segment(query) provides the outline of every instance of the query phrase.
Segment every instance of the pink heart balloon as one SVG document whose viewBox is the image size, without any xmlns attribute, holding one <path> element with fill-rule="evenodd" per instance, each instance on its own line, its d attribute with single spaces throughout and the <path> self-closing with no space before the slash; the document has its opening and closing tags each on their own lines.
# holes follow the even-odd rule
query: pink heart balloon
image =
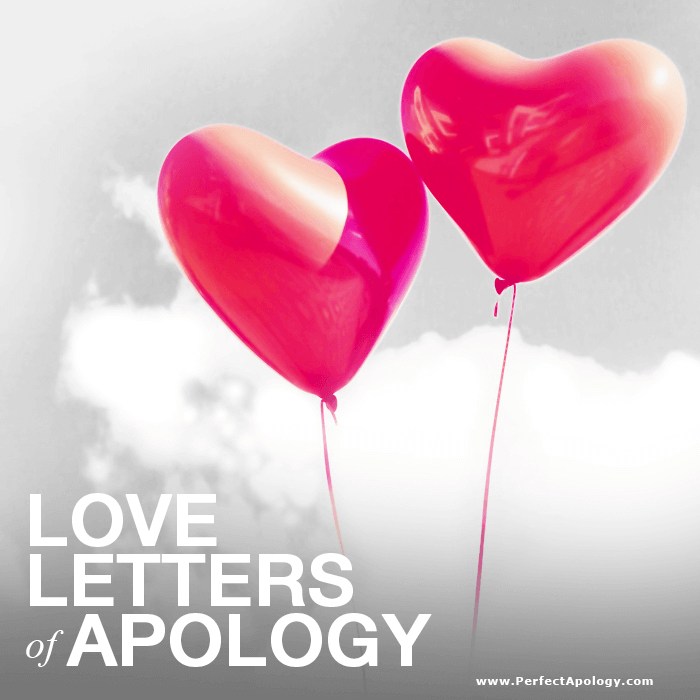
<svg viewBox="0 0 700 700">
<path fill-rule="evenodd" d="M 341 142 L 308 159 L 253 131 L 230 125 L 204 127 L 180 140 L 168 154 L 161 171 L 158 186 L 158 203 L 167 237 L 186 274 L 215 312 L 260 358 L 296 386 L 328 400 L 355 375 L 400 305 L 417 271 L 427 239 L 427 206 L 424 187 L 410 160 L 400 150 L 378 139 L 357 139 Z"/>
<path fill-rule="evenodd" d="M 553 58 L 530 60 L 481 39 L 454 39 L 438 45 L 421 56 L 408 74 L 402 97 L 401 114 L 408 151 L 428 188 L 465 234 L 487 266 L 508 284 L 533 280 L 547 274 L 595 238 L 633 204 L 662 173 L 679 141 L 685 117 L 685 95 L 682 81 L 674 64 L 661 52 L 641 42 L 626 40 L 601 41 Z"/>
</svg>

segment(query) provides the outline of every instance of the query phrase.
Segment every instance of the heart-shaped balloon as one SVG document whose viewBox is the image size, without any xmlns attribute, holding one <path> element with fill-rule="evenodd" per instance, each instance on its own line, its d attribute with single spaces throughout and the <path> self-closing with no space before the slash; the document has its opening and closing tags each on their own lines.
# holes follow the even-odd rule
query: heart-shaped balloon
<svg viewBox="0 0 700 700">
<path fill-rule="evenodd" d="M 427 206 L 424 187 L 411 161 L 400 150 L 380 140 L 363 138 L 340 142 L 308 160 L 255 131 L 231 125 L 208 126 L 186 136 L 173 147 L 162 166 L 158 186 L 159 209 L 168 239 L 187 276 L 222 320 L 266 363 L 298 387 L 328 400 L 355 375 L 402 301 L 418 268 L 427 237 Z"/>
<path fill-rule="evenodd" d="M 487 266 L 508 284 L 538 279 L 568 259 L 624 213 L 655 181 L 669 161 L 680 138 L 685 116 L 685 95 L 682 80 L 673 63 L 659 51 L 643 43 L 627 40 L 603 41 L 549 59 L 529 60 L 488 42 L 475 39 L 456 39 L 438 45 L 421 56 L 409 73 L 402 95 L 401 116 L 408 150 L 427 187 L 470 240 Z"/>
</svg>

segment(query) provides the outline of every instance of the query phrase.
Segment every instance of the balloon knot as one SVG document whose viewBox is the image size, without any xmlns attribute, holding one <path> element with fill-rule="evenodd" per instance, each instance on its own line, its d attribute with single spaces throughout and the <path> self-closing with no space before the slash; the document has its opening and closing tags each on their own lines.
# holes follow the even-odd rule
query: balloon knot
<svg viewBox="0 0 700 700">
<path fill-rule="evenodd" d="M 495 282 L 495 288 L 499 296 L 506 288 L 507 288 L 513 285 L 513 282 L 508 282 L 505 280 L 496 277 Z"/>
<path fill-rule="evenodd" d="M 337 399 L 335 395 L 331 395 L 322 399 L 322 404 L 325 404 L 332 416 L 334 421 L 337 426 L 337 419 L 335 413 L 337 409 Z"/>
</svg>

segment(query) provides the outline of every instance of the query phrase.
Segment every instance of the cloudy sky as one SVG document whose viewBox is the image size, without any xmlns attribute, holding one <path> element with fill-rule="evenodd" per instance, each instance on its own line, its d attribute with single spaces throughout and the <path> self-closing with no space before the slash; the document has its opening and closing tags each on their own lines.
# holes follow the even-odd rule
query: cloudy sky
<svg viewBox="0 0 700 700">
<path fill-rule="evenodd" d="M 688 93 L 688 118 L 679 149 L 661 180 L 628 215 L 583 253 L 544 280 L 520 287 L 494 461 L 476 667 L 481 675 L 577 675 L 654 677 L 653 698 L 696 698 L 700 649 L 700 476 L 700 327 L 697 323 L 700 195 L 700 130 L 697 117 L 700 11 L 693 2 L 491 2 L 260 2 L 48 4 L 8 9 L 0 31 L 5 101 L 0 138 L 0 233 L 3 243 L 0 443 L 5 488 L 0 492 L 2 670 L 17 695 L 51 687 L 74 699 L 123 690 L 175 697 L 188 682 L 207 682 L 207 698 L 229 690 L 227 667 L 180 674 L 154 649 L 152 663 L 110 674 L 97 664 L 68 675 L 64 668 L 70 645 L 58 646 L 56 664 L 39 671 L 23 654 L 28 642 L 62 627 L 73 636 L 85 611 L 28 607 L 28 494 L 43 493 L 46 528 L 67 535 L 73 504 L 86 492 L 135 493 L 152 503 L 159 493 L 216 492 L 216 532 L 221 552 L 293 552 L 305 561 L 337 548 L 324 477 L 317 400 L 287 384 L 249 352 L 202 302 L 174 263 L 160 230 L 154 190 L 161 163 L 174 142 L 205 124 L 226 122 L 254 128 L 308 157 L 345 137 L 373 136 L 403 148 L 398 108 L 403 81 L 414 60 L 434 44 L 459 35 L 486 38 L 530 58 L 554 55 L 593 41 L 623 36 L 645 41 L 664 51 L 679 67 Z M 328 426 L 334 484 L 347 555 L 353 563 L 356 608 L 378 620 L 382 612 L 434 615 L 414 650 L 415 668 L 402 670 L 390 634 L 380 629 L 380 667 L 368 670 L 367 685 L 376 696 L 459 697 L 471 681 L 466 665 L 488 438 L 505 336 L 504 317 L 493 319 L 493 278 L 433 199 L 427 252 L 413 288 L 382 342 L 352 383 L 339 393 L 339 427 Z M 273 665 L 240 678 L 252 696 L 362 694 L 362 677 L 325 659 L 299 672 Z M 171 577 L 154 572 L 148 609 L 171 621 L 179 615 Z M 264 654 L 272 620 L 288 611 L 282 603 L 270 614 L 253 607 L 243 623 L 248 642 Z M 56 592 L 71 590 L 70 554 L 80 549 L 72 538 L 67 552 L 45 552 Z M 172 551 L 173 523 L 168 519 L 162 551 Z M 193 595 L 206 599 L 207 581 L 195 579 Z M 115 576 L 115 591 L 129 583 Z"/>
</svg>

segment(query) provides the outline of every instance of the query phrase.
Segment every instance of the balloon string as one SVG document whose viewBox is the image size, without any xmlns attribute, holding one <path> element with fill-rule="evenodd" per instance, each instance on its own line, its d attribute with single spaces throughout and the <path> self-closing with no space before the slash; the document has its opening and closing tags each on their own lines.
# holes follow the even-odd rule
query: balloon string
<svg viewBox="0 0 700 700">
<path fill-rule="evenodd" d="M 514 283 L 511 309 L 504 354 L 495 410 L 489 451 L 484 494 L 481 533 L 475 596 L 471 642 L 470 660 L 473 654 L 475 643 L 479 605 L 483 560 L 485 534 L 489 491 L 493 452 L 495 440 L 497 422 L 505 370 L 514 311 L 516 292 L 516 286 Z"/>
<path fill-rule="evenodd" d="M 328 453 L 325 423 L 324 406 L 329 410 L 337 426 L 337 422 L 334 409 L 323 398 L 321 401 L 321 419 L 323 438 L 324 455 L 326 472 L 329 493 L 332 509 L 335 526 L 341 552 L 344 557 L 344 550 L 333 491 Z M 363 694 L 367 696 L 367 686 L 365 665 L 362 666 L 363 686 Z M 359 624 L 355 622 L 357 636 L 360 636 Z M 328 399 L 337 407 L 337 402 L 334 397 Z M 354 598 L 352 604 L 353 612 L 356 612 Z"/>
<path fill-rule="evenodd" d="M 324 405 L 328 408 L 337 426 L 337 421 L 334 410 L 329 406 L 324 399 L 321 399 L 321 419 L 323 438 L 323 444 L 325 464 L 328 488 L 332 509 L 335 527 L 340 547 L 341 554 L 344 554 L 344 550 L 335 501 L 334 496 L 330 468 L 327 444 L 324 410 Z"/>
</svg>

